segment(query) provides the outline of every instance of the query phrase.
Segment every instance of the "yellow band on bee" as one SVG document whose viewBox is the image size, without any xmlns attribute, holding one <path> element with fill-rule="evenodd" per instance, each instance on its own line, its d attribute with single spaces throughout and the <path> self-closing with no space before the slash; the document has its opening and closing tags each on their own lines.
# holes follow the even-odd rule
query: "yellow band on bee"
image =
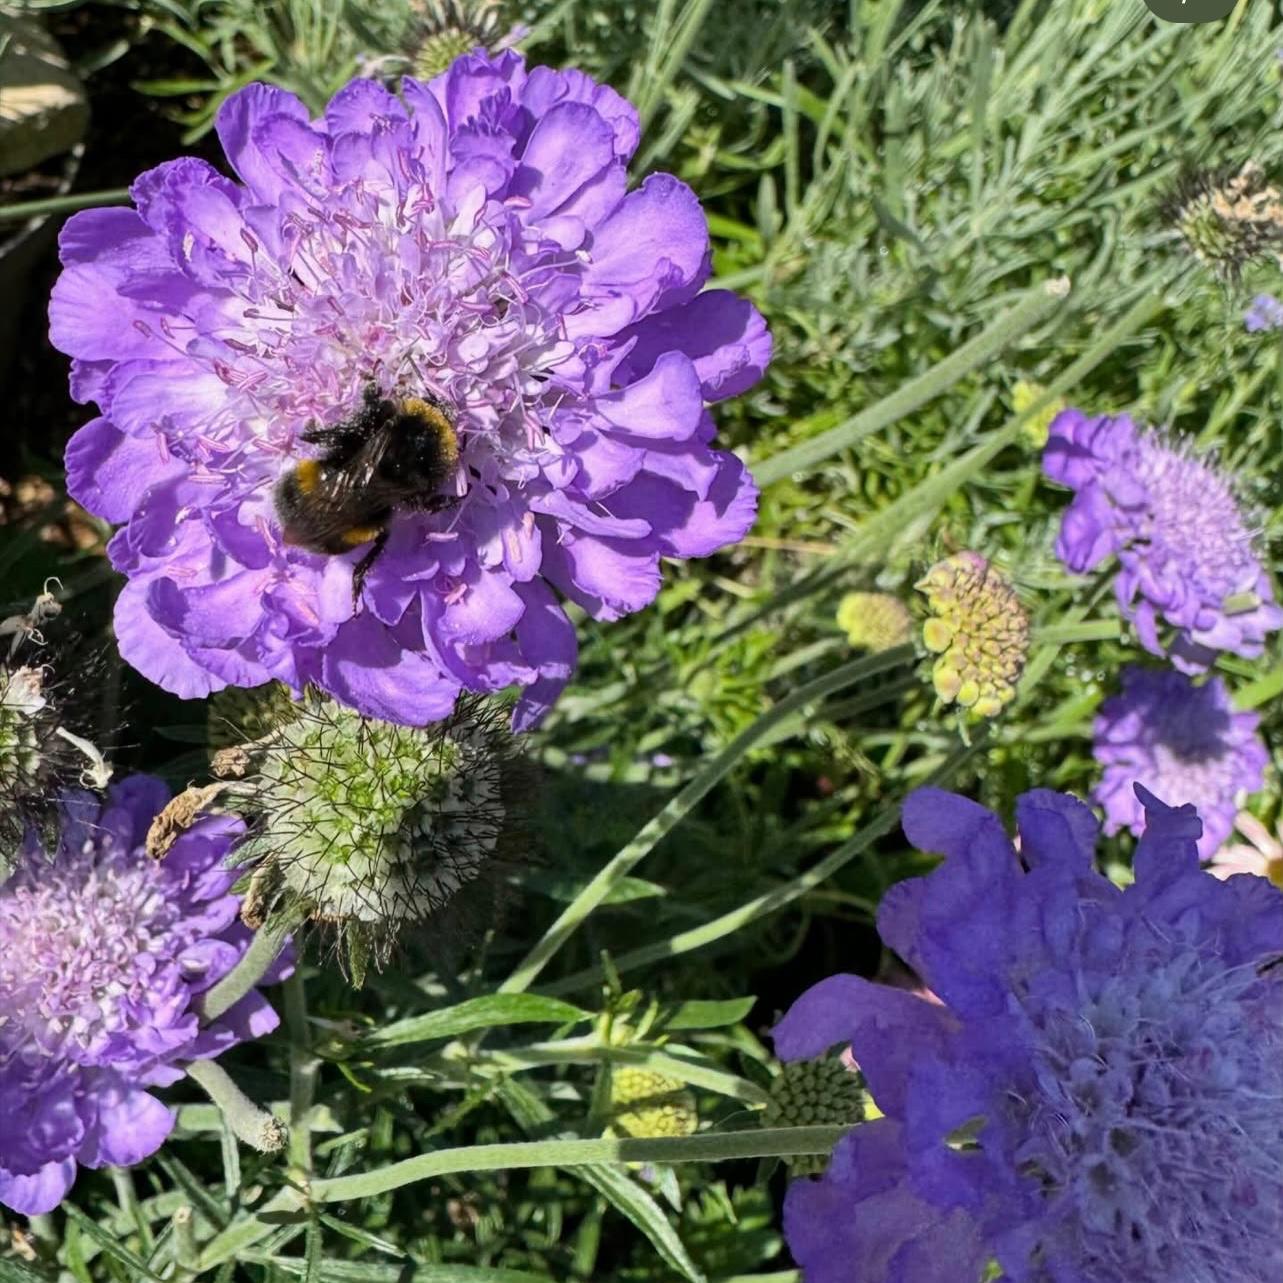
<svg viewBox="0 0 1283 1283">
<path fill-rule="evenodd" d="M 447 414 L 439 407 L 421 398 L 408 396 L 401 404 L 401 412 L 405 415 L 417 419 L 436 433 L 440 444 L 442 455 L 452 464 L 457 461 L 458 447 L 455 426 Z"/>
<path fill-rule="evenodd" d="M 296 466 L 294 472 L 294 481 L 300 493 L 308 494 L 315 490 L 319 480 L 320 472 L 320 463 L 316 460 L 302 460 Z"/>
<path fill-rule="evenodd" d="M 355 526 L 343 532 L 340 539 L 349 547 L 355 547 L 372 540 L 381 533 L 382 527 L 378 526 Z"/>
</svg>

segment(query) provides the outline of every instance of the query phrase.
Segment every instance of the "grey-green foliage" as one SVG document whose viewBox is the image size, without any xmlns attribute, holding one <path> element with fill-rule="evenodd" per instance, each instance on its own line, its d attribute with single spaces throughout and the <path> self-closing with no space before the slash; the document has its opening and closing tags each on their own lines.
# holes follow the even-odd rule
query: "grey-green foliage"
<svg viewBox="0 0 1283 1283">
<path fill-rule="evenodd" d="M 1004 450 L 965 485 L 947 490 L 910 525 L 893 522 L 840 584 L 775 611 L 768 607 L 896 501 L 917 492 L 967 449 L 993 438 L 1009 413 L 1016 380 L 1050 381 L 1149 290 L 1165 291 L 1172 307 L 1106 357 L 1070 392 L 1076 403 L 1102 410 L 1127 409 L 1209 440 L 1225 438 L 1244 490 L 1265 511 L 1278 508 L 1278 482 L 1257 464 L 1283 449 L 1274 347 L 1242 332 L 1241 313 L 1252 283 L 1232 291 L 1191 260 L 1162 218 L 1163 198 L 1187 166 L 1236 167 L 1251 157 L 1277 178 L 1283 144 L 1278 48 L 1283 29 L 1271 6 L 1247 5 L 1229 23 L 1190 28 L 1157 22 L 1140 6 L 1066 0 L 1049 9 L 1026 3 L 1001 28 L 980 6 L 856 3 L 846 39 L 809 37 L 809 60 L 784 63 L 769 81 L 721 82 L 692 66 L 719 93 L 766 108 L 767 118 L 721 111 L 714 95 L 667 161 L 714 198 L 717 282 L 752 292 L 773 327 L 776 357 L 766 386 L 718 413 L 724 438 L 758 461 L 847 419 L 936 365 L 1035 283 L 1065 273 L 1074 285 L 1068 305 L 929 405 L 797 478 L 768 488 L 754 534 L 779 550 L 740 548 L 721 560 L 715 592 L 704 573 L 669 581 L 657 613 L 589 635 L 577 686 L 603 698 L 612 674 L 647 672 L 637 690 L 671 692 L 662 711 L 654 699 L 608 701 L 617 755 L 653 750 L 661 730 L 717 738 L 734 728 L 699 693 L 733 690 L 744 672 L 744 656 L 720 636 L 727 623 L 754 609 L 781 658 L 831 637 L 837 591 L 873 581 L 903 591 L 939 551 L 970 545 L 1009 564 L 1037 614 L 1056 620 L 1080 589 L 1047 560 L 1064 497 L 1039 482 L 1037 456 L 1028 444 Z M 803 677 L 806 665 L 764 670 L 774 692 Z M 903 735 L 924 712 L 911 701 L 903 710 Z M 676 677 L 697 668 L 700 684 Z"/>
</svg>

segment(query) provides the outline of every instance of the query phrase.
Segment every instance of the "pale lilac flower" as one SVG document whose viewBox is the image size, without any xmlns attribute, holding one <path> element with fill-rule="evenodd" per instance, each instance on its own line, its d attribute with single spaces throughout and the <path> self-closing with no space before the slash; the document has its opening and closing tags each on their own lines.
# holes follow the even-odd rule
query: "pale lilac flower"
<svg viewBox="0 0 1283 1283">
<path fill-rule="evenodd" d="M 268 1032 L 278 1024 L 277 1015 L 257 991 L 252 991 L 209 1026 L 201 1028 L 193 1001 L 232 969 L 249 944 L 249 931 L 236 920 L 240 901 L 230 890 L 239 873 L 224 868 L 224 859 L 243 826 L 232 817 L 203 818 L 177 839 L 163 862 L 150 859 L 142 846 L 150 822 L 169 797 L 165 785 L 153 777 L 134 775 L 111 788 L 104 804 L 86 793 L 64 797 L 59 848 L 48 855 L 31 837 L 17 871 L 0 888 L 0 1204 L 28 1215 L 51 1211 L 70 1189 L 79 1166 L 134 1165 L 157 1150 L 171 1131 L 175 1114 L 150 1091 L 181 1079 L 184 1065 Z M 288 968 L 283 958 L 267 978 L 279 978 Z"/>
<path fill-rule="evenodd" d="M 1125 827 L 1138 836 L 1144 831 L 1145 811 L 1135 793 L 1136 783 L 1177 802 L 1194 804 L 1204 825 L 1198 848 L 1203 859 L 1209 859 L 1233 829 L 1240 798 L 1261 788 L 1268 753 L 1258 733 L 1259 715 L 1235 710 L 1222 679 L 1213 676 L 1199 685 L 1178 671 L 1128 666 L 1121 673 L 1121 692 L 1102 703 L 1094 727 L 1093 754 L 1105 769 L 1092 797 L 1106 812 L 1105 832 L 1112 835 Z"/>
<path fill-rule="evenodd" d="M 1207 460 L 1158 430 L 1139 430 L 1129 417 L 1089 416 L 1071 407 L 1053 421 L 1043 463 L 1045 475 L 1077 491 L 1064 515 L 1056 547 L 1057 555 L 1075 573 L 1086 573 L 1116 554 L 1120 567 L 1114 587 L 1123 615 L 1134 623 L 1143 646 L 1186 672 L 1203 672 L 1222 650 L 1253 659 L 1262 653 L 1266 635 L 1283 625 L 1283 612 L 1275 602 L 1269 576 L 1257 554 L 1255 534 L 1226 477 Z M 1174 632 L 1170 641 L 1159 633 L 1164 624 Z"/>
<path fill-rule="evenodd" d="M 406 79 L 399 98 L 374 81 L 353 80 L 314 122 L 294 96 L 257 84 L 230 96 L 216 118 L 218 134 L 239 182 L 190 157 L 145 172 L 132 187 L 136 209 L 94 209 L 69 218 L 60 241 L 64 271 L 52 294 L 51 337 L 73 360 L 72 393 L 102 408 L 67 449 L 68 488 L 88 509 L 123 526 L 109 546 L 113 564 L 128 576 L 114 620 L 122 655 L 155 682 L 185 698 L 277 678 L 298 693 L 310 682 L 366 714 L 417 726 L 447 715 L 459 691 L 525 687 L 516 722 L 527 727 L 545 712 L 576 667 L 576 638 L 560 598 L 605 621 L 641 609 L 657 595 L 663 558 L 701 557 L 740 539 L 755 518 L 756 488 L 737 457 L 711 448 L 716 426 L 705 405 L 743 392 L 762 375 L 771 341 L 756 309 L 728 291 L 701 292 L 711 263 L 707 225 L 695 193 L 671 175 L 654 174 L 630 191 L 626 166 L 640 139 L 637 112 L 615 92 L 578 72 L 532 67 L 508 53 L 464 55 L 428 84 Z M 318 451 L 301 434 L 351 417 L 371 381 L 386 395 L 436 394 L 456 412 L 462 454 L 439 511 L 397 510 L 386 547 L 353 603 L 353 569 L 368 547 L 329 556 L 284 543 L 272 491 L 280 474 Z"/>
<path fill-rule="evenodd" d="M 1250 332 L 1257 332 L 1265 330 L 1283 328 L 1283 302 L 1270 294 L 1258 294 L 1253 300 L 1244 317 L 1245 328 Z"/>
</svg>

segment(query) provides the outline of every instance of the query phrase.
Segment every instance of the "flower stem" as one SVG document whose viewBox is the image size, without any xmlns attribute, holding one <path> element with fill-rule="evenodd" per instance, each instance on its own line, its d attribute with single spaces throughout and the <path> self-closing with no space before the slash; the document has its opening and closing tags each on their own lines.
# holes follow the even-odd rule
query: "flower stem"
<svg viewBox="0 0 1283 1283">
<path fill-rule="evenodd" d="M 314 1182 L 311 1192 L 314 1202 L 340 1202 L 369 1197 L 437 1176 L 460 1173 L 543 1167 L 573 1167 L 601 1163 L 650 1163 L 709 1162 L 761 1157 L 828 1154 L 848 1129 L 841 1126 L 808 1126 L 700 1134 L 686 1137 L 550 1140 L 459 1147 L 416 1156 L 371 1171 Z M 272 1233 L 280 1222 L 280 1215 L 298 1211 L 304 1196 L 294 1188 L 285 1188 L 253 1215 L 230 1226 L 207 1244 L 199 1262 L 203 1271 L 236 1257 L 247 1247 Z"/>
<path fill-rule="evenodd" d="M 762 488 L 797 472 L 802 472 L 898 421 L 935 398 L 1032 329 L 1069 296 L 1070 283 L 1063 277 L 1042 283 L 981 332 L 923 374 L 897 388 L 893 393 L 832 429 L 753 465 L 753 476 Z"/>
<path fill-rule="evenodd" d="M 249 993 L 276 960 L 289 933 L 297 923 L 291 915 L 282 915 L 269 920 L 254 936 L 246 952 L 234 968 L 203 995 L 195 1004 L 203 1024 L 210 1024 Z"/>
<path fill-rule="evenodd" d="M 120 188 L 50 198 L 17 203 L 0 206 L 0 223 L 26 220 L 32 218 L 67 213 L 95 206 L 126 204 L 130 198 L 129 188 Z"/>
<path fill-rule="evenodd" d="M 149 1256 L 155 1245 L 150 1226 L 142 1211 L 133 1182 L 131 1173 L 124 1168 L 113 1165 L 110 1169 L 111 1178 L 116 1192 L 118 1204 L 125 1219 L 133 1223 L 138 1233 L 142 1255 Z"/>
<path fill-rule="evenodd" d="M 296 969 L 284 983 L 285 1010 L 290 1042 L 290 1124 L 289 1161 L 296 1177 L 305 1184 L 311 1179 L 312 1165 L 310 1121 L 320 1061 L 311 1051 L 305 990 L 300 970 Z"/>
<path fill-rule="evenodd" d="M 1037 629 L 1032 638 L 1034 644 L 1050 644 L 1061 645 L 1073 642 L 1119 640 L 1121 633 L 1121 622 L 1116 618 L 1061 623 Z"/>
<path fill-rule="evenodd" d="M 241 1141 L 261 1152 L 275 1152 L 285 1145 L 287 1133 L 285 1126 L 271 1114 L 261 1109 L 247 1098 L 222 1067 L 212 1060 L 197 1060 L 187 1066 L 186 1074 L 201 1086 L 219 1109 L 231 1130 Z"/>
<path fill-rule="evenodd" d="M 808 706 L 838 690 L 912 661 L 914 654 L 912 645 L 904 645 L 845 664 L 794 691 L 757 719 L 707 765 L 586 885 L 498 990 L 502 993 L 524 992 L 574 931 L 578 928 L 632 870 L 748 752 L 786 720 L 802 712 Z"/>
</svg>

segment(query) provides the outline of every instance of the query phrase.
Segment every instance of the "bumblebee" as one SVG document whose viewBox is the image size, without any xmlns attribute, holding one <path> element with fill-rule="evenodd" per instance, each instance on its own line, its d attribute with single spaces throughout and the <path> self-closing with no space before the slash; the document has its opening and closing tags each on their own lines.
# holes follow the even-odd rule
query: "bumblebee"
<svg viewBox="0 0 1283 1283">
<path fill-rule="evenodd" d="M 372 542 L 371 548 L 353 570 L 353 600 L 359 598 L 364 578 L 386 544 L 391 517 L 396 510 L 438 511 L 456 501 L 440 492 L 458 468 L 460 449 L 453 409 L 435 396 L 386 397 L 375 383 L 365 385 L 361 407 L 346 419 L 330 427 L 313 427 L 301 435 L 305 443 L 322 447 L 325 452 L 320 458 L 301 460 L 277 480 L 274 499 L 285 542 L 320 553 L 339 554 Z"/>
</svg>

